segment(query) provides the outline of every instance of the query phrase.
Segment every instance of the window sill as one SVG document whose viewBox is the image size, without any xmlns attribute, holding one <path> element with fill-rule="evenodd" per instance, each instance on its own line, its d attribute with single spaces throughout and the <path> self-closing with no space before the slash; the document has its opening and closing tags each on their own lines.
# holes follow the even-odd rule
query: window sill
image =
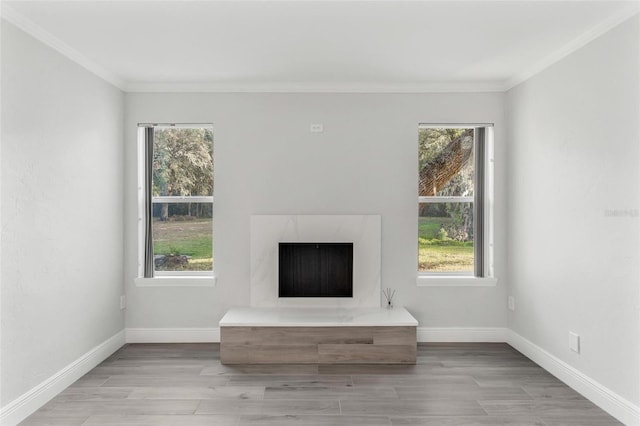
<svg viewBox="0 0 640 426">
<path fill-rule="evenodd" d="M 161 276 L 163 277 L 145 278 L 135 278 L 134 281 L 136 287 L 215 287 L 217 279 L 215 276 Z"/>
<path fill-rule="evenodd" d="M 497 285 L 498 279 L 494 277 L 487 277 L 481 278 L 470 276 L 448 276 L 426 275 L 418 275 L 416 281 L 417 287 L 494 287 Z"/>
</svg>

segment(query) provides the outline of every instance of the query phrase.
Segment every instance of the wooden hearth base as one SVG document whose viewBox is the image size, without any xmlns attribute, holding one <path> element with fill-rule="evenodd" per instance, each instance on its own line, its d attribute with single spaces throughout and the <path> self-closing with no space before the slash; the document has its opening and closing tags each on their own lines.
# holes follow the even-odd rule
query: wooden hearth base
<svg viewBox="0 0 640 426">
<path fill-rule="evenodd" d="M 341 311 L 334 309 L 308 309 L 302 310 L 278 308 L 244 308 L 229 311 L 220 323 L 221 337 L 221 363 L 226 364 L 272 364 L 293 363 L 338 364 L 358 363 L 375 364 L 416 364 L 416 332 L 417 322 L 403 307 L 394 312 L 384 309 L 354 309 Z"/>
</svg>

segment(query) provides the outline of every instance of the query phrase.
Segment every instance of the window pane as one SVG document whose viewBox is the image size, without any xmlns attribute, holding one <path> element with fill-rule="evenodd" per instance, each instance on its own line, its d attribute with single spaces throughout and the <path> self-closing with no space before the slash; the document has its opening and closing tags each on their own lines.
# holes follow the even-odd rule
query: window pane
<svg viewBox="0 0 640 426">
<path fill-rule="evenodd" d="M 419 272 L 474 272 L 473 207 L 473 203 L 419 203 L 418 267 Z"/>
<path fill-rule="evenodd" d="M 213 195 L 213 133 L 211 129 L 197 128 L 156 128 L 154 135 L 153 170 L 153 196 L 209 196 Z"/>
<path fill-rule="evenodd" d="M 212 242 L 213 234 L 212 203 L 154 203 L 152 228 L 153 234 L 154 262 L 156 271 L 213 271 L 213 246 Z"/>
<path fill-rule="evenodd" d="M 419 128 L 419 196 L 473 196 L 474 184 L 474 129 L 446 128 Z"/>
</svg>

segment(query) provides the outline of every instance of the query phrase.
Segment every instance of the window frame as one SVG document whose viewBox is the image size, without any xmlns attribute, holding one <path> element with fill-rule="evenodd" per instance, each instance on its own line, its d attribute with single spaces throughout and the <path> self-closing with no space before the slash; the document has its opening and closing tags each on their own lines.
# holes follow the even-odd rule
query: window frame
<svg viewBox="0 0 640 426">
<path fill-rule="evenodd" d="M 481 234 L 481 244 L 474 244 L 474 272 L 452 271 L 433 272 L 423 271 L 417 271 L 416 282 L 418 286 L 432 287 L 451 286 L 494 286 L 498 283 L 494 273 L 494 252 L 493 218 L 494 202 L 493 196 L 494 182 L 494 150 L 493 146 L 494 132 L 494 123 L 472 123 L 466 124 L 458 123 L 454 124 L 446 123 L 418 123 L 418 130 L 432 128 L 465 129 L 475 128 L 474 135 L 475 164 L 474 171 L 474 196 L 418 196 L 417 210 L 422 203 L 472 203 L 474 214 L 474 239 Z M 476 262 L 479 256 L 482 263 Z M 420 218 L 418 213 L 415 218 Z"/>
<path fill-rule="evenodd" d="M 146 240 L 147 226 L 152 219 L 147 215 L 146 206 L 150 200 L 151 205 L 157 203 L 211 203 L 212 211 L 214 206 L 214 195 L 208 196 L 151 196 L 147 198 L 146 166 L 149 159 L 146 145 L 147 141 L 145 133 L 149 128 L 157 129 L 170 128 L 201 129 L 205 128 L 213 131 L 213 123 L 139 123 L 137 136 L 138 144 L 138 259 L 137 276 L 134 281 L 137 286 L 145 287 L 166 286 L 203 286 L 207 287 L 215 285 L 216 279 L 212 264 L 212 271 L 156 271 L 153 264 L 153 276 L 146 276 L 145 272 L 146 254 Z"/>
</svg>

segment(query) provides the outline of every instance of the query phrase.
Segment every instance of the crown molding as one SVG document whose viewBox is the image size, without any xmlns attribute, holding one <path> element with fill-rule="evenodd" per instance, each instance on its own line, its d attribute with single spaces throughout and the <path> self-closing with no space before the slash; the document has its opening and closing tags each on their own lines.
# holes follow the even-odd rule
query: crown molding
<svg viewBox="0 0 640 426">
<path fill-rule="evenodd" d="M 501 91 L 507 91 L 538 74 L 604 34 L 628 19 L 640 13 L 640 2 L 634 1 L 627 6 L 563 46 L 538 62 L 528 70 L 516 74 L 508 79 Z"/>
<path fill-rule="evenodd" d="M 8 22 L 14 25 L 33 37 L 99 77 L 123 91 L 126 83 L 117 76 L 103 67 L 90 60 L 80 53 L 41 27 L 19 13 L 5 3 L 0 4 L 0 16 Z"/>
<path fill-rule="evenodd" d="M 97 64 L 6 4 L 0 1 L 0 17 L 4 19 L 99 77 L 126 93 L 472 93 L 505 92 L 533 77 L 625 21 L 640 13 L 640 1 L 632 1 L 624 8 L 547 56 L 527 70 L 516 74 L 505 81 L 487 81 L 435 82 L 416 84 L 392 83 L 383 83 L 363 84 L 355 82 L 290 82 L 276 83 L 266 82 L 244 83 L 195 82 L 132 82 L 124 80 L 105 68 Z"/>
<path fill-rule="evenodd" d="M 279 83 L 259 82 L 248 84 L 224 84 L 212 82 L 188 83 L 173 82 L 153 83 L 130 83 L 125 85 L 123 90 L 130 93 L 470 93 L 503 92 L 504 82 L 498 81 L 489 82 L 436 82 L 424 84 L 403 84 L 399 83 L 377 84 L 362 84 L 350 82 L 334 82 L 330 83 L 316 82 L 289 82 Z"/>
</svg>

